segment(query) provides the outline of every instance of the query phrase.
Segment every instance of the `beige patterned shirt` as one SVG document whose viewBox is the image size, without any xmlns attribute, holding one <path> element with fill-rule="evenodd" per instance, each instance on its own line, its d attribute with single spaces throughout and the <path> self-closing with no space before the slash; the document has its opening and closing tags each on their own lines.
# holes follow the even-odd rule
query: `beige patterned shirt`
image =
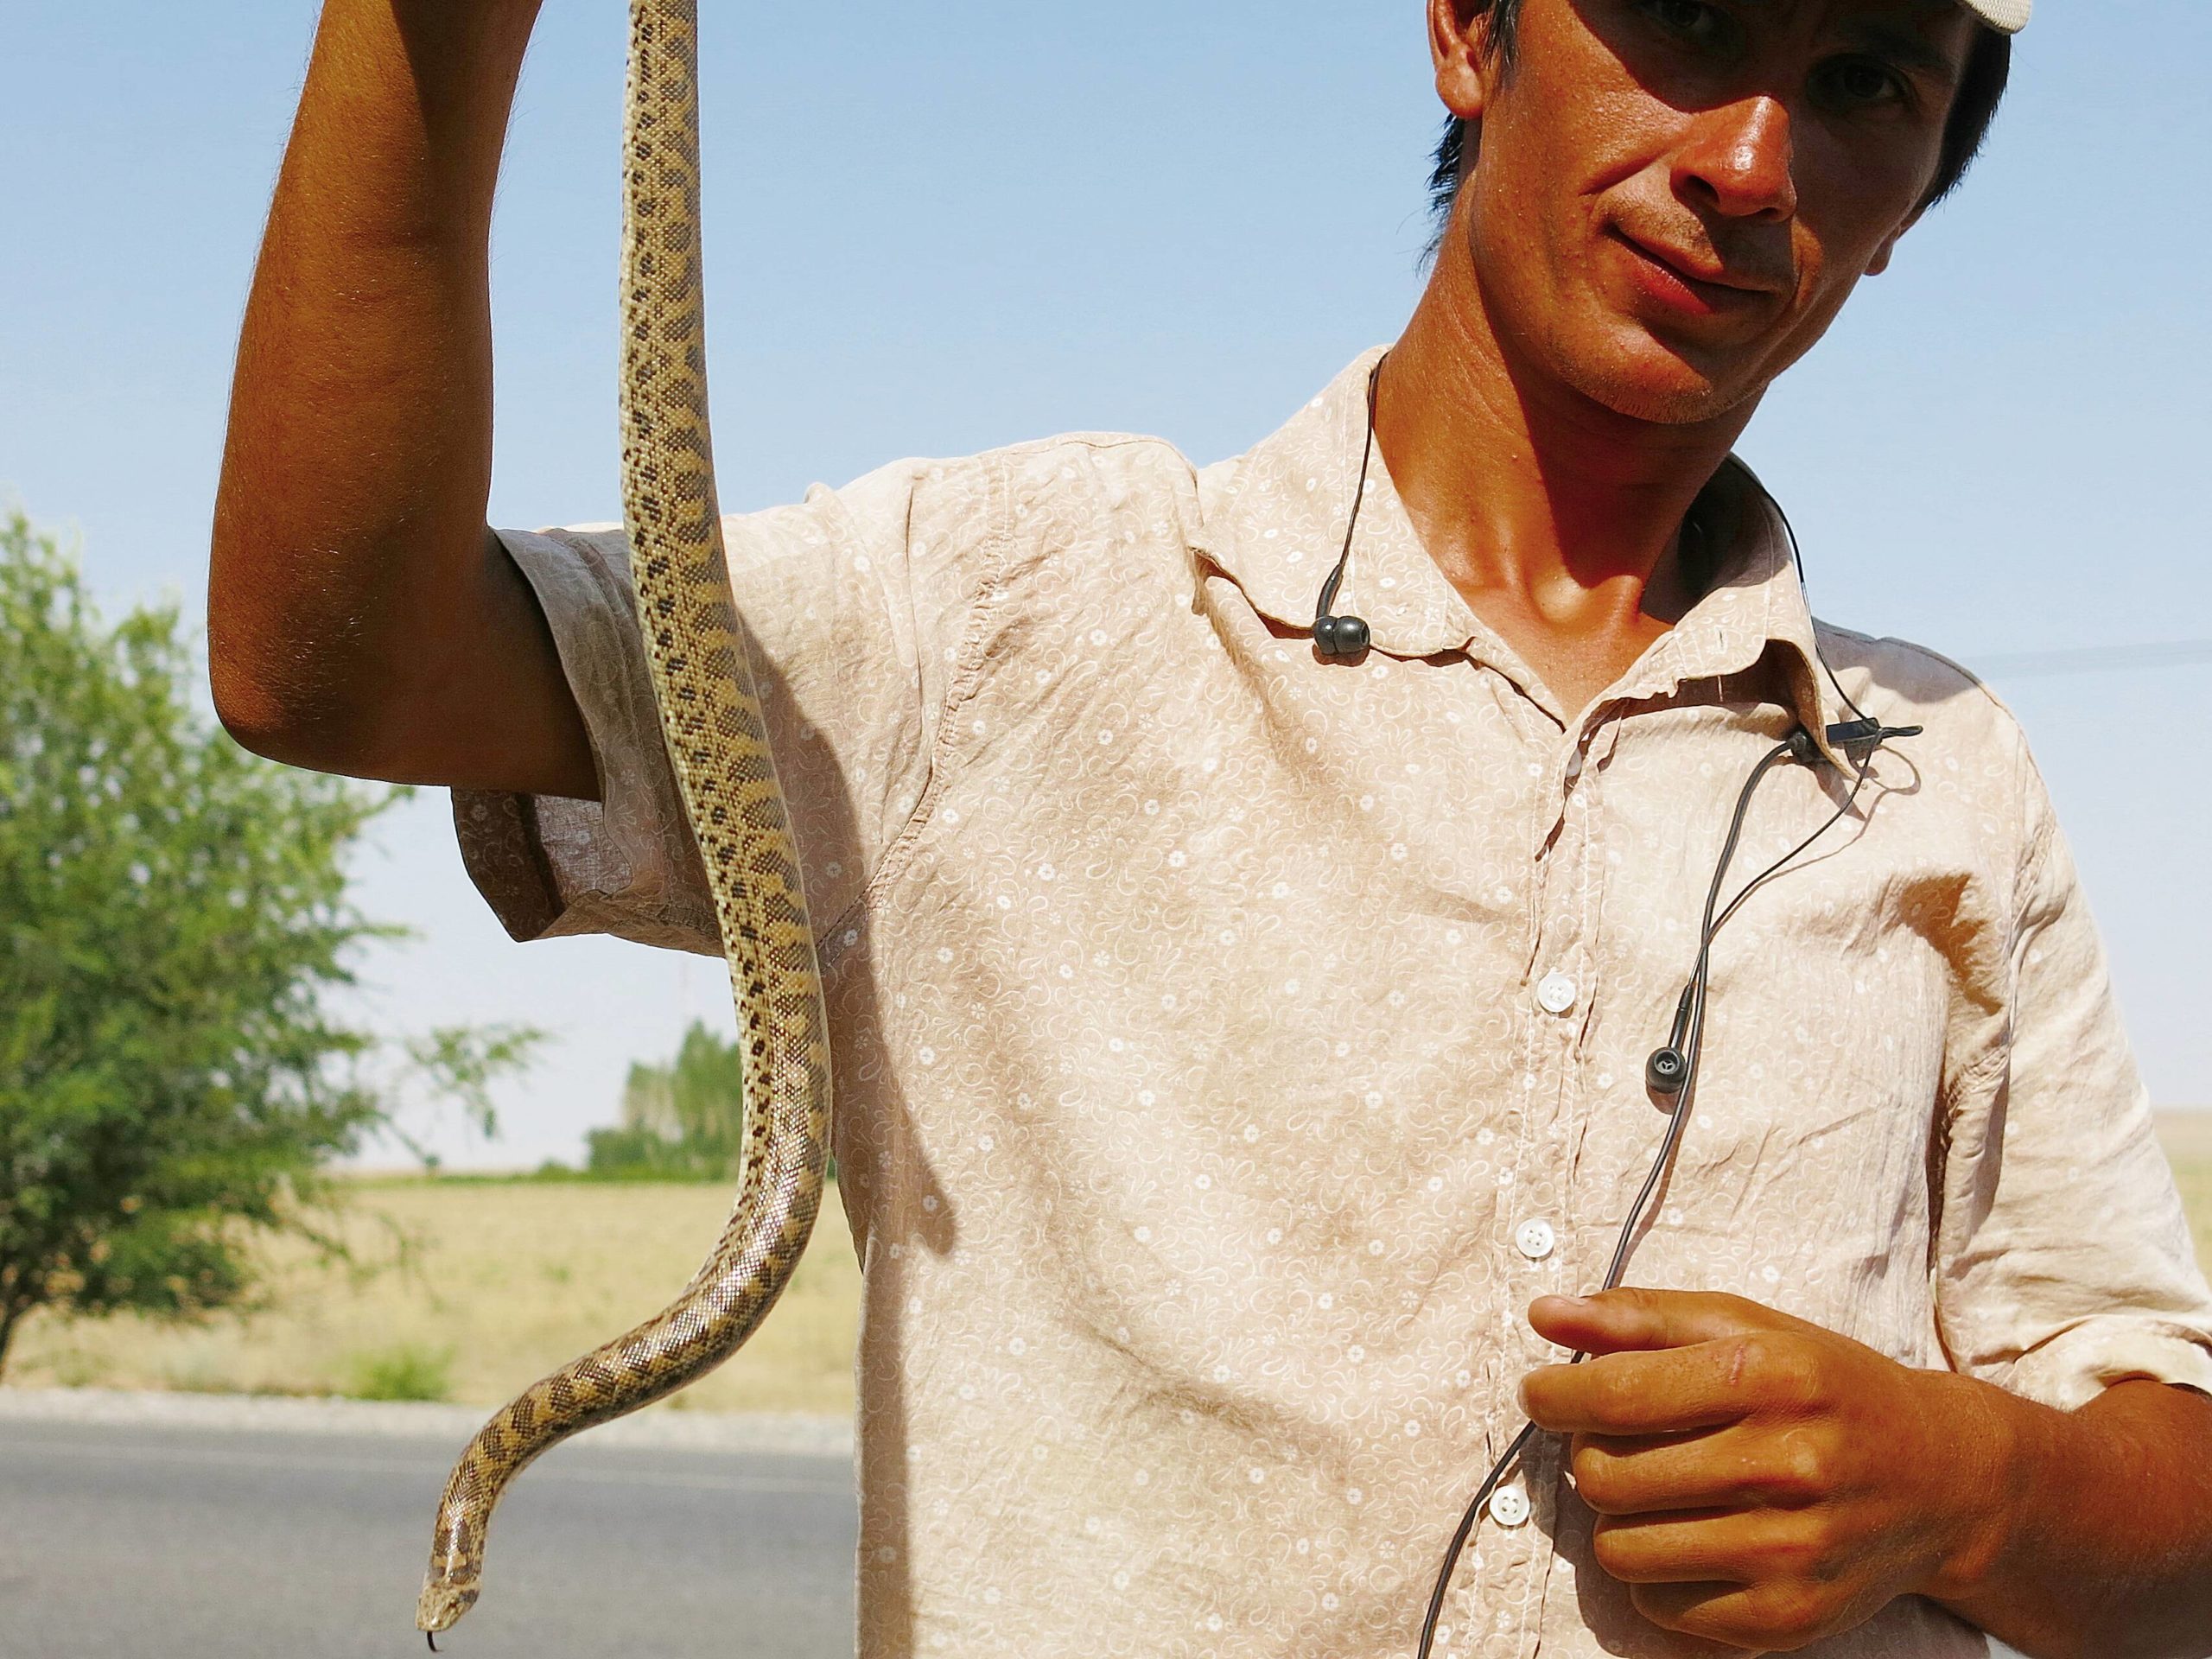
<svg viewBox="0 0 2212 1659">
<path fill-rule="evenodd" d="M 1712 592 L 1584 715 L 1570 716 L 1427 558 L 1378 457 L 1343 604 L 1370 621 L 1376 649 L 1357 666 L 1323 663 L 1305 635 L 1357 487 L 1370 354 L 1250 454 L 1200 471 L 1159 440 L 1074 435 L 962 461 L 908 463 L 728 525 L 738 604 L 753 632 L 830 986 L 842 1196 L 861 1251 L 860 1650 L 864 1658 L 1376 1659 L 1411 1655 L 1440 1556 L 1473 1486 L 1517 1428 L 1516 1381 L 1557 1354 L 1524 1321 L 1533 1296 L 1594 1287 L 1667 1122 L 1642 1079 L 1692 965 L 1698 913 L 1742 779 L 1790 728 L 1847 718 L 1816 668 L 1815 639 L 1859 703 L 1927 734 L 1883 753 L 1853 812 L 1720 935 L 1699 1099 L 1630 1282 L 1738 1293 L 1848 1334 L 1914 1367 L 1951 1367 L 2065 1408 L 2130 1376 L 2212 1389 L 2212 1311 L 2067 849 L 2014 719 L 1974 677 L 1923 649 L 1815 626 L 1771 520 L 1728 552 Z M 456 810 L 475 878 L 518 938 L 598 931 L 710 953 L 712 917 L 655 726 L 616 531 L 507 536 L 542 601 L 598 749 L 606 804 L 465 794 Z M 1465 1656 L 1678 1654 L 1592 1559 L 1591 1518 L 1542 1437 L 1516 1479 L 1526 1520 L 1484 1520 L 1461 1566 L 1438 1651 Z M 1839 773 L 1785 766 L 1758 793 L 1735 870 L 1745 881 L 1835 812 Z M 1985 1654 L 1986 1638 L 1934 1605 L 1910 1598 L 1812 1652 L 1898 1659 Z"/>
</svg>

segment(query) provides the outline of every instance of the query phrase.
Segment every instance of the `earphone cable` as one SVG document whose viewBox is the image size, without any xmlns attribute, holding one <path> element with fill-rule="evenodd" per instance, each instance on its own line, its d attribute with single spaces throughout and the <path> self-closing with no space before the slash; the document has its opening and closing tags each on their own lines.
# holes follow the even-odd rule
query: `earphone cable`
<svg viewBox="0 0 2212 1659">
<path fill-rule="evenodd" d="M 1522 1453 L 1537 1432 L 1536 1425 L 1527 1424 L 1490 1471 L 1461 1518 L 1448 1550 L 1427 1611 L 1418 1649 L 1419 1659 L 1430 1659 L 1433 1641 L 1456 1564 L 1465 1549 L 1481 1514 L 1505 1472 Z"/>
<path fill-rule="evenodd" d="M 1736 855 L 1757 789 L 1770 770 L 1798 753 L 1793 743 L 1783 742 L 1764 757 L 1745 783 L 1738 801 L 1704 907 L 1699 951 L 1683 1001 L 1679 1038 L 1685 1063 L 1684 1081 L 1660 1148 L 1625 1219 L 1600 1290 L 1618 1289 L 1624 1276 L 1640 1224 L 1678 1149 L 1692 1109 L 1700 1067 L 1713 939 L 1756 891 L 1784 871 L 1851 813 L 1868 779 L 1869 766 L 1859 765 L 1851 794 L 1834 814 L 1789 852 L 1754 877 L 1723 911 L 1718 907 L 1728 870 Z M 1430 1659 L 1442 1611 L 1456 1568 L 1483 1511 L 1508 1470 L 1522 1455 L 1538 1431 L 1533 1422 L 1524 1427 L 1485 1477 L 1463 1515 L 1446 1554 L 1426 1612 L 1417 1659 Z M 1590 1356 L 1579 1351 L 1566 1363 L 1580 1364 Z"/>
<path fill-rule="evenodd" d="M 1852 812 L 1870 777 L 1870 767 L 1861 766 L 1857 769 L 1855 784 L 1849 796 L 1831 817 L 1783 858 L 1754 878 L 1722 913 L 1715 927 L 1723 926 L 1759 887 L 1780 874 Z"/>
<path fill-rule="evenodd" d="M 1380 372 L 1389 354 L 1386 352 L 1370 371 L 1367 397 L 1367 432 L 1358 484 L 1348 523 L 1340 557 L 1320 593 L 1316 611 L 1317 624 L 1331 613 L 1347 568 L 1367 491 L 1376 442 L 1375 429 Z"/>
<path fill-rule="evenodd" d="M 1783 527 L 1802 593 L 1806 594 L 1809 608 L 1809 584 L 1802 548 L 1787 512 L 1779 501 L 1750 468 L 1738 464 L 1770 507 Z M 1815 654 L 1828 680 L 1841 700 L 1862 722 L 1873 718 L 1850 696 L 1819 645 L 1815 632 Z M 1862 785 L 1866 768 L 1860 766 Z"/>
<path fill-rule="evenodd" d="M 1726 874 L 1739 848 L 1750 808 L 1760 783 L 1775 766 L 1795 757 L 1796 750 L 1785 741 L 1769 752 L 1754 769 L 1741 791 L 1707 894 L 1700 924 L 1699 952 L 1694 963 L 1691 983 L 1698 1003 L 1701 1007 L 1713 940 L 1727 918 L 1727 913 L 1715 918 Z"/>
</svg>

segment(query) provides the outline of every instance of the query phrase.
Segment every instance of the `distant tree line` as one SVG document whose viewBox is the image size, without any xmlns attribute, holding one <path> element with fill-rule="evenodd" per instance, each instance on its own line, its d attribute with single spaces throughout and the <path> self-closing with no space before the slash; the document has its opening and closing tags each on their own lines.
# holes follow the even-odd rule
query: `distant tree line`
<svg viewBox="0 0 2212 1659">
<path fill-rule="evenodd" d="M 625 1085 L 619 1126 L 589 1133 L 587 1173 L 604 1179 L 714 1180 L 735 1177 L 744 1123 L 741 1059 L 737 1041 L 717 1037 L 703 1022 L 693 1021 L 671 1062 L 665 1065 L 633 1064 Z"/>
</svg>

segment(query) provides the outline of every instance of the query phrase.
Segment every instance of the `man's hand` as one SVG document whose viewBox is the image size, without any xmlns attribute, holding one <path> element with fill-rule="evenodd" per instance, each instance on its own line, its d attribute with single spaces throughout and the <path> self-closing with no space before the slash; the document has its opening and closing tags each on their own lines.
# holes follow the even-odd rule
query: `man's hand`
<svg viewBox="0 0 2212 1659">
<path fill-rule="evenodd" d="M 1535 1329 L 1551 1341 L 1594 1356 L 1582 1364 L 1541 1367 L 1523 1381 L 1522 1403 L 1539 1427 L 1571 1437 L 1573 1475 L 1580 1497 L 1596 1512 L 1595 1556 L 1649 1620 L 1669 1630 L 1756 1652 L 1793 1649 L 1864 1623 L 1897 1597 L 1916 1592 L 1941 1598 L 1974 1580 L 1996 1548 L 2009 1455 L 2007 1423 L 1985 1386 L 1950 1373 L 1912 1370 L 1850 1339 L 1736 1296 L 1623 1289 L 1586 1300 L 1545 1297 L 1529 1310 Z"/>
</svg>

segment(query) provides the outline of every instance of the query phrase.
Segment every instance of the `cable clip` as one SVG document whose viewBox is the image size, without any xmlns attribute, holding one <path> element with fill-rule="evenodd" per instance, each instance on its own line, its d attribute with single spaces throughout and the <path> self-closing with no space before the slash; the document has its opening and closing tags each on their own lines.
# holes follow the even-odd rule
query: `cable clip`
<svg viewBox="0 0 2212 1659">
<path fill-rule="evenodd" d="M 1828 745 L 1845 752 L 1856 764 L 1863 767 L 1874 752 L 1891 740 L 1921 736 L 1925 729 L 1923 726 L 1887 727 L 1872 717 L 1832 725 L 1826 729 Z"/>
</svg>

